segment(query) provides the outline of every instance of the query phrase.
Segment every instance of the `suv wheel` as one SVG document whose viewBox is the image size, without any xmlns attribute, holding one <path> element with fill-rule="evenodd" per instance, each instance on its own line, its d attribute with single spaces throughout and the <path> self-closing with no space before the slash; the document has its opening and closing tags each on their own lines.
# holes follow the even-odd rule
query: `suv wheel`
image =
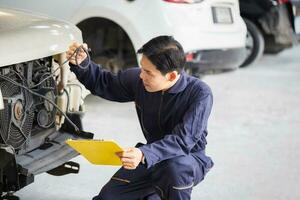
<svg viewBox="0 0 300 200">
<path fill-rule="evenodd" d="M 102 18 L 91 18 L 79 23 L 78 26 L 81 30 L 83 35 L 83 39 L 88 45 L 91 49 L 91 57 L 94 62 L 101 65 L 101 67 L 105 68 L 112 72 L 116 73 L 119 69 L 125 69 L 129 67 L 138 66 L 134 47 L 132 42 L 128 35 L 123 28 L 114 22 L 110 20 Z"/>
<path fill-rule="evenodd" d="M 245 60 L 241 65 L 240 67 L 245 67 L 256 62 L 256 61 L 262 57 L 265 45 L 265 42 L 262 34 L 258 27 L 252 22 L 250 20 L 243 18 L 246 24 L 247 28 L 247 32 L 246 47 L 247 55 Z"/>
</svg>

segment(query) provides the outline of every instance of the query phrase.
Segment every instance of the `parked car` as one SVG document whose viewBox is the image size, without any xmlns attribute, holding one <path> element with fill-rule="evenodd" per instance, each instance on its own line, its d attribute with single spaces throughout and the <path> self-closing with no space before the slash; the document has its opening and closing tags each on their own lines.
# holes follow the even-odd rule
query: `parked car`
<svg viewBox="0 0 300 200">
<path fill-rule="evenodd" d="M 294 17 L 294 12 L 293 7 L 289 0 L 239 0 L 240 4 L 240 9 L 241 15 L 245 21 L 247 28 L 247 57 L 240 67 L 248 66 L 256 61 L 265 53 L 270 53 L 274 54 L 278 53 L 283 50 L 292 46 L 296 40 L 295 36 Z"/>
<path fill-rule="evenodd" d="M 295 12 L 295 21 L 294 19 L 295 31 L 297 36 L 297 40 L 299 43 L 300 39 L 300 0 L 290 0 L 290 1 L 292 4 L 294 8 Z"/>
<path fill-rule="evenodd" d="M 65 144 L 65 139 L 90 138 L 93 136 L 82 131 L 81 117 L 84 110 L 83 98 L 86 94 L 85 89 L 76 78 L 74 74 L 70 73 L 68 66 L 65 62 L 66 57 L 65 52 L 73 40 L 82 41 L 81 31 L 72 24 L 15 10 L 0 8 L 0 94 L 0 199 L 19 199 L 11 194 L 19 190 L 34 181 L 35 175 L 45 172 L 55 175 L 79 172 L 79 165 L 68 161 L 76 156 L 76 152 Z"/>
<path fill-rule="evenodd" d="M 237 0 L 135 0 L 111 0 L 79 1 L 67 0 L 63 1 L 57 0 L 46 1 L 34 0 L 21 1 L 15 0 L 1 0 L 0 5 L 15 7 L 42 13 L 72 22 L 80 28 L 83 34 L 83 38 L 91 48 L 92 52 L 92 59 L 113 71 L 120 69 L 138 65 L 138 60 L 136 52 L 142 45 L 152 38 L 161 35 L 173 35 L 183 46 L 186 53 L 187 63 L 186 70 L 195 75 L 204 73 L 208 73 L 232 70 L 237 69 L 244 59 L 245 55 L 246 26 L 239 13 L 239 5 Z"/>
</svg>

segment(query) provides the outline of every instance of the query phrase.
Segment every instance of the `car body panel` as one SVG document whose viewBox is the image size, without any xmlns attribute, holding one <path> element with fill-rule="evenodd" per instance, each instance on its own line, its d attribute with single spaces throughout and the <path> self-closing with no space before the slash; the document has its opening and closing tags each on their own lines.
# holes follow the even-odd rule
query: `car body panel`
<svg viewBox="0 0 300 200">
<path fill-rule="evenodd" d="M 191 70 L 193 75 L 201 77 L 201 75 L 210 74 L 215 74 L 228 71 L 234 70 L 233 66 L 240 67 L 235 63 L 241 63 L 244 61 L 245 53 L 245 48 L 231 48 L 233 49 L 214 50 L 210 50 L 196 51 L 199 61 L 195 62 L 189 62 L 187 63 L 188 67 L 187 66 L 186 70 Z M 214 66 L 213 68 L 210 66 Z"/>
<path fill-rule="evenodd" d="M 69 23 L 48 18 L 49 17 L 36 16 L 20 11 L 5 9 L 0 9 L 0 31 L 1 35 L 0 40 L 0 53 L 2 58 L 6 58 L 0 60 L 0 66 L 4 66 L 27 61 L 32 60 L 36 58 L 40 58 L 65 52 L 72 41 L 82 41 L 79 29 L 73 26 Z"/>
</svg>

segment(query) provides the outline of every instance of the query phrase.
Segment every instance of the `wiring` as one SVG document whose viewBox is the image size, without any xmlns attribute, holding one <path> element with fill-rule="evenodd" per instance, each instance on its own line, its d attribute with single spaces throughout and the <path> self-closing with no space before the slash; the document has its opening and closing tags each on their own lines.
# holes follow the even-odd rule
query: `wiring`
<svg viewBox="0 0 300 200">
<path fill-rule="evenodd" d="M 75 129 L 78 133 L 80 131 L 78 127 L 72 121 L 59 107 L 57 104 L 45 96 L 42 95 L 36 92 L 31 89 L 40 85 L 45 81 L 50 78 L 54 76 L 56 71 L 59 69 L 61 69 L 63 65 L 67 63 L 70 59 L 71 58 L 75 55 L 75 59 L 76 65 L 82 69 L 86 69 L 89 66 L 90 62 L 90 56 L 87 50 L 81 45 L 76 49 L 70 57 L 70 58 L 63 62 L 59 67 L 38 83 L 34 85 L 30 88 L 19 83 L 10 78 L 0 74 L 0 78 L 1 78 L 17 86 L 26 90 L 32 94 L 41 98 L 47 101 L 53 105 L 69 122 Z M 84 66 L 78 63 L 78 58 L 77 60 L 78 54 L 81 49 L 86 53 L 87 57 L 87 64 Z M 13 70 L 13 72 L 19 76 L 22 81 L 24 81 L 23 77 L 17 72 Z M 68 103 L 67 107 L 69 107 L 69 96 L 66 90 L 63 90 L 67 93 L 68 99 Z"/>
<path fill-rule="evenodd" d="M 51 73 L 49 73 L 51 74 L 40 81 L 40 82 L 30 87 L 30 88 L 34 88 L 40 85 L 47 80 L 52 77 L 54 77 L 56 71 L 62 67 L 59 66 L 58 68 Z"/>
<path fill-rule="evenodd" d="M 41 80 L 38 84 L 31 86 L 31 88 L 37 87 L 38 86 L 48 79 L 54 76 L 55 76 L 55 74 L 58 70 L 62 68 L 62 66 L 68 62 L 69 62 L 70 59 L 71 58 L 75 55 L 75 61 L 77 66 L 82 69 L 86 69 L 89 66 L 90 62 L 90 56 L 88 51 L 89 51 L 91 50 L 87 50 L 82 46 L 84 45 L 82 45 L 78 47 L 73 53 L 70 57 L 69 59 L 68 59 L 65 61 L 56 69 L 51 73 L 50 74 L 50 75 Z M 84 49 L 82 50 L 86 53 L 87 57 L 87 64 L 84 66 L 82 66 L 82 65 L 78 63 L 78 59 L 77 59 L 79 51 L 81 50 L 79 49 Z"/>
<path fill-rule="evenodd" d="M 82 69 L 85 69 L 89 66 L 91 58 L 90 60 L 90 56 L 87 49 L 84 48 L 82 44 L 81 46 L 78 47 L 70 57 L 71 59 L 75 53 L 75 61 L 77 66 Z M 78 59 L 77 59 L 79 51 L 80 51 L 81 48 L 86 54 L 87 56 L 87 64 L 84 66 L 82 66 L 82 65 L 78 63 Z M 70 60 L 68 58 L 68 60 L 64 62 L 63 64 L 67 62 L 68 61 Z"/>
<path fill-rule="evenodd" d="M 72 83 L 68 83 L 67 86 L 75 86 L 80 88 L 81 93 L 83 93 L 83 89 L 82 86 L 81 86 L 77 84 Z M 85 100 L 83 98 L 80 99 Z"/>
<path fill-rule="evenodd" d="M 52 104 L 55 108 L 59 110 L 64 117 L 68 120 L 75 129 L 77 131 L 79 131 L 79 129 L 69 118 L 53 101 L 44 96 L 39 94 L 40 93 L 35 92 L 27 87 L 22 85 L 7 77 L 0 74 L 0 78 L 1 78 L 9 82 L 26 90 L 32 94 L 36 96 L 40 97 Z"/>
</svg>

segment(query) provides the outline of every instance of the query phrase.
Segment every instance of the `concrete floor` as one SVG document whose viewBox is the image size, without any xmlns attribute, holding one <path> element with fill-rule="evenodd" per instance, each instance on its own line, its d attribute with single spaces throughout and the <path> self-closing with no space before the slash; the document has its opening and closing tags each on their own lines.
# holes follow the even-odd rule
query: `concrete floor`
<svg viewBox="0 0 300 200">
<path fill-rule="evenodd" d="M 214 106 L 209 123 L 209 130 L 207 152 L 214 160 L 215 166 L 209 173 L 204 181 L 194 188 L 192 198 L 194 200 L 300 200 L 300 192 L 299 188 L 300 180 L 300 124 L 300 60 L 299 56 L 300 46 L 283 52 L 277 56 L 266 56 L 256 65 L 230 73 L 208 76 L 203 79 L 211 86 L 214 96 Z M 117 169 L 116 167 L 95 166 L 90 164 L 80 156 L 73 160 L 81 163 L 81 172 L 77 175 L 69 175 L 61 177 L 54 177 L 47 174 L 43 174 L 36 177 L 35 182 L 17 193 L 23 200 L 88 200 L 94 196 Z M 122 104 L 109 102 L 90 96 L 87 99 L 87 111 L 84 121 L 86 130 L 96 132 L 96 138 L 113 139 L 125 147 L 132 146 L 139 141 L 144 141 L 135 112 L 133 103 Z"/>
</svg>

